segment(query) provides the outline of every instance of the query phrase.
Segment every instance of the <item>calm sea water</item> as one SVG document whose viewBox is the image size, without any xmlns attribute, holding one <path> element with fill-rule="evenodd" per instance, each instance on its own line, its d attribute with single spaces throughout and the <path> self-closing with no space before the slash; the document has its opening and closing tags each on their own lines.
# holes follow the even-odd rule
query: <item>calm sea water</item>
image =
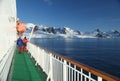
<svg viewBox="0 0 120 81">
<path fill-rule="evenodd" d="M 32 39 L 32 42 L 42 47 L 46 48 L 55 52 L 62 55 L 70 58 L 77 61 L 93 67 L 102 71 L 118 77 L 120 77 L 120 39 L 45 39 L 35 38 L 37 39 Z"/>
</svg>

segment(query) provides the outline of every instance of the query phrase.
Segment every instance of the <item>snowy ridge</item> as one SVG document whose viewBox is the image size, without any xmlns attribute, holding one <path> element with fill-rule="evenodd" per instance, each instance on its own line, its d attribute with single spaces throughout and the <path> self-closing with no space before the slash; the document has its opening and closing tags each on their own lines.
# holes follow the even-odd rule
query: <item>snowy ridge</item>
<svg viewBox="0 0 120 81">
<path fill-rule="evenodd" d="M 42 25 L 38 25 L 40 26 L 37 26 L 37 28 L 36 32 L 34 33 L 32 37 L 35 38 L 113 38 L 120 37 L 120 32 L 116 30 L 114 30 L 107 32 L 103 32 L 98 29 L 94 30 L 93 32 L 85 33 L 78 30 L 74 30 L 68 27 L 59 28 L 53 27 L 47 27 Z M 37 25 L 31 24 L 33 23 L 28 23 L 27 26 L 27 30 L 25 34 L 24 35 L 28 37 L 29 37 L 29 35 L 33 27 L 34 27 Z"/>
</svg>

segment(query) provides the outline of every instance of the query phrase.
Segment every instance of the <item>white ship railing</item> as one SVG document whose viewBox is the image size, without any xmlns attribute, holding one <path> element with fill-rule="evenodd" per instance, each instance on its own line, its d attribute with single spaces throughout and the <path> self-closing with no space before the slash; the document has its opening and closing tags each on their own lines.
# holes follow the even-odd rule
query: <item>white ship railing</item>
<svg viewBox="0 0 120 81">
<path fill-rule="evenodd" d="M 35 45 L 31 43 L 28 43 L 28 49 L 31 55 L 35 60 L 36 61 L 36 65 L 39 65 L 47 75 L 48 76 L 46 81 L 120 81 L 120 79 L 116 77 L 110 75 L 102 72 L 90 67 L 80 63 L 74 61 L 68 58 L 64 57 L 60 55 L 50 51 L 46 49 L 44 49 Z"/>
<path fill-rule="evenodd" d="M 11 66 L 12 60 L 15 50 L 16 44 L 14 44 L 14 45 L 10 47 L 8 51 L 7 50 L 6 55 L 5 53 L 3 57 L 0 61 L 0 81 L 6 81 L 8 77 L 9 71 Z"/>
</svg>

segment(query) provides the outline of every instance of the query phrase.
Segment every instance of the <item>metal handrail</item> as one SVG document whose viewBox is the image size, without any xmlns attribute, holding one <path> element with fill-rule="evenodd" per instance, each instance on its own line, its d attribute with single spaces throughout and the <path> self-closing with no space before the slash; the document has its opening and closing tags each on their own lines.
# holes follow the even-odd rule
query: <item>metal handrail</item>
<svg viewBox="0 0 120 81">
<path fill-rule="evenodd" d="M 90 77 L 90 78 L 90 81 L 93 80 L 91 81 L 100 81 L 104 80 L 111 81 L 120 81 L 120 78 L 113 76 L 104 72 L 98 70 L 94 68 L 81 63 L 80 63 L 68 58 L 56 53 L 44 48 L 38 46 L 32 43 L 29 43 L 29 49 L 32 48 L 30 49 L 32 50 L 28 50 L 32 52 L 32 54 L 35 59 L 38 64 L 38 65 L 42 66 L 42 68 L 45 72 L 45 69 L 43 68 L 44 66 L 39 63 L 40 62 L 36 60 L 44 59 L 43 60 L 45 59 L 43 58 L 47 56 L 44 56 L 43 57 L 37 54 L 35 55 L 33 51 L 39 50 L 39 54 L 43 52 L 41 51 L 45 51 L 43 53 L 43 55 L 47 54 L 49 55 L 49 59 L 52 59 L 52 61 L 55 61 L 51 63 L 49 61 L 49 63 L 53 65 L 52 66 L 50 65 L 49 73 L 47 73 L 49 78 L 52 80 L 54 80 L 53 78 L 53 74 L 51 74 L 52 70 L 54 73 L 53 68 L 56 69 L 58 68 L 54 68 L 55 66 L 54 67 L 53 63 L 56 62 L 56 64 L 62 64 L 58 66 L 60 66 L 61 67 L 62 65 L 62 69 L 64 69 L 68 72 L 64 72 L 68 74 L 64 75 L 68 77 L 66 78 L 70 78 L 71 75 L 74 75 L 73 77 L 77 77 L 80 72 L 81 74 L 79 75 L 84 75 L 85 79 L 88 79 L 86 78 Z M 99 77 L 98 78 L 97 80 L 92 79 L 90 76 L 92 75 L 92 74 Z M 83 73 L 82 72 L 83 70 L 87 71 L 89 74 L 90 75 L 88 76 Z M 76 67 L 78 67 L 82 70 L 81 71 L 77 70 Z M 63 78 L 63 81 L 67 81 L 69 80 L 65 78 L 64 80 Z M 71 80 L 74 81 L 80 81 L 78 80 Z M 77 76 L 74 76 L 76 75 L 77 73 Z M 83 79 L 79 80 L 81 81 Z M 42 58 L 37 58 L 40 57 Z M 71 78 L 74 79 L 76 78 Z M 38 52 L 34 52 L 36 53 Z M 69 81 L 71 81 L 70 79 Z M 58 63 L 57 62 L 58 60 Z M 74 66 L 71 66 L 72 65 Z M 70 74 L 71 73 L 73 74 Z"/>
</svg>

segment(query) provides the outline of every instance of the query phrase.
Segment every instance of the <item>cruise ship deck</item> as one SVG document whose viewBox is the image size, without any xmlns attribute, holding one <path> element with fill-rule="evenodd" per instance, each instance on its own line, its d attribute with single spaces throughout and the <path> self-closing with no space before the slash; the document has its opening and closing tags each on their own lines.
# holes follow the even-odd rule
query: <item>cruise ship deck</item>
<svg viewBox="0 0 120 81">
<path fill-rule="evenodd" d="M 16 48 L 16 42 L 17 38 L 23 36 L 23 31 L 24 33 L 26 29 L 21 30 L 21 26 L 19 26 L 20 29 L 18 30 L 18 25 L 20 25 L 20 22 L 18 23 L 17 15 L 16 0 L 0 0 L 0 42 L 0 81 L 120 81 L 120 78 L 118 77 L 113 76 L 103 72 L 91 67 L 81 63 L 73 60 L 67 57 L 63 56 L 45 48 L 39 46 L 35 44 L 31 43 L 30 38 L 31 40 L 34 28 L 35 27 L 33 27 L 29 37 L 29 41 L 27 44 L 28 49 L 29 53 L 25 52 L 21 52 L 23 53 L 19 54 Z M 25 28 L 26 28 L 24 24 L 25 23 L 21 23 L 24 27 Z"/>
<path fill-rule="evenodd" d="M 31 56 L 26 52 L 23 52 L 19 54 L 17 50 L 16 50 L 14 58 L 13 66 L 12 79 L 11 81 L 46 81 L 46 76 L 44 72 L 38 67 L 35 66 L 35 63 L 33 59 L 29 57 Z"/>
</svg>

